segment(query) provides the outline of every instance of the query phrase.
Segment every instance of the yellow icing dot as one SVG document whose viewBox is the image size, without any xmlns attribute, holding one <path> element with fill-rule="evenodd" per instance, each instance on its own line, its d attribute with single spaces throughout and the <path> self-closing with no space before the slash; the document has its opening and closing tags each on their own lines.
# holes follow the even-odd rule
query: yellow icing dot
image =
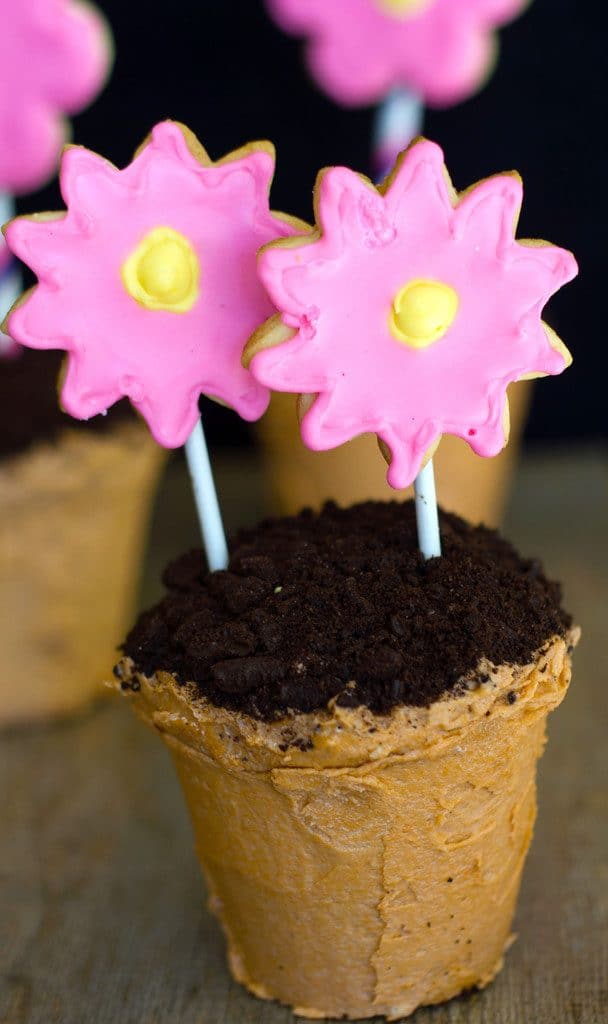
<svg viewBox="0 0 608 1024">
<path fill-rule="evenodd" d="M 399 290 L 394 300 L 389 320 L 390 331 L 395 338 L 413 348 L 426 348 L 443 337 L 453 322 L 459 306 L 459 298 L 457 292 L 450 286 L 440 282 L 424 280 L 412 280 Z"/>
<path fill-rule="evenodd" d="M 197 300 L 199 292 L 200 264 L 194 248 L 185 236 L 169 227 L 158 227 L 149 232 L 127 259 L 121 269 L 122 281 L 128 293 L 141 305 L 151 310 L 162 310 L 179 313 L 188 312 Z"/>
<path fill-rule="evenodd" d="M 429 4 L 430 0 L 376 0 L 380 7 L 387 13 L 396 17 L 405 17 L 412 16 L 419 13 Z"/>
</svg>

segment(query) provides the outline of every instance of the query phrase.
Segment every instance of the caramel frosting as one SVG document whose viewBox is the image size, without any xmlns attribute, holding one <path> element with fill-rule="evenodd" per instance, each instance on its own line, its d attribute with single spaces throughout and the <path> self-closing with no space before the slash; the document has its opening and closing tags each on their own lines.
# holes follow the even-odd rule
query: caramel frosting
<svg viewBox="0 0 608 1024">
<path fill-rule="evenodd" d="M 226 933 L 232 974 L 258 996 L 281 1000 L 303 1017 L 403 1018 L 420 1006 L 441 1002 L 472 986 L 484 987 L 499 970 L 511 937 L 511 921 L 536 812 L 536 764 L 544 746 L 546 715 L 562 701 L 571 678 L 570 651 L 580 636 L 577 629 L 549 640 L 526 666 L 480 664 L 468 683 L 427 707 L 397 706 L 386 716 L 332 702 L 324 709 L 268 721 L 215 705 L 165 672 L 144 676 L 127 657 L 117 666 L 115 687 L 130 698 L 138 715 L 161 734 L 173 755 L 191 813 L 199 855 L 210 892 L 210 902 Z"/>
</svg>

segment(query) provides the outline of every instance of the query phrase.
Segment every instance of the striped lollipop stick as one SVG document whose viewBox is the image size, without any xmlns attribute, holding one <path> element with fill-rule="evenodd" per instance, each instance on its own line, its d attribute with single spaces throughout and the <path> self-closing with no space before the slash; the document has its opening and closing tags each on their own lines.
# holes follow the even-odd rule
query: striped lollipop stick
<svg viewBox="0 0 608 1024">
<path fill-rule="evenodd" d="M 16 261 L 6 245 L 4 238 L 0 235 L 0 323 L 21 292 L 21 280 Z M 0 193 L 0 226 L 11 220 L 15 215 L 15 206 L 13 197 L 7 193 Z M 0 330 L 0 358 L 15 355 L 19 348 L 14 341 Z"/>
</svg>

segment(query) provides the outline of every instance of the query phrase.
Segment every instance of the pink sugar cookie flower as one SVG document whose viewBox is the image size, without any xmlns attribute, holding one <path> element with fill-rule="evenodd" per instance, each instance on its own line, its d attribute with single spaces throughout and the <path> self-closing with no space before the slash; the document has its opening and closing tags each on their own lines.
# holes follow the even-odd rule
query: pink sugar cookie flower
<svg viewBox="0 0 608 1024">
<path fill-rule="evenodd" d="M 259 273 L 279 313 L 257 331 L 248 344 L 244 359 L 259 382 L 276 390 L 316 397 L 301 421 L 302 439 L 311 450 L 331 449 L 360 434 L 374 431 L 390 454 L 389 483 L 397 489 L 410 485 L 445 432 L 462 437 L 480 456 L 496 455 L 508 437 L 507 387 L 511 382 L 532 376 L 560 373 L 570 362 L 569 352 L 540 317 L 549 296 L 578 272 L 571 253 L 543 242 L 518 240 L 514 237 L 522 196 L 522 182 L 515 173 L 487 178 L 458 197 L 450 183 L 439 146 L 421 139 L 402 154 L 389 180 L 379 189 L 353 171 L 339 167 L 320 172 L 316 192 L 317 230 L 312 235 L 267 246 L 259 256 Z"/>
<path fill-rule="evenodd" d="M 307 59 L 313 76 L 334 100 L 347 106 L 370 104 L 380 101 L 395 87 L 404 87 L 418 94 L 429 106 L 443 107 L 458 103 L 477 90 L 491 71 L 496 49 L 495 29 L 512 19 L 526 6 L 528 0 L 266 0 L 270 11 L 283 30 L 308 38 Z"/>
<path fill-rule="evenodd" d="M 192 133 L 181 124 L 167 122 L 157 125 L 132 162 L 123 171 L 83 147 L 68 147 L 62 160 L 60 184 L 68 212 L 17 218 L 5 229 L 8 246 L 38 275 L 38 285 L 18 302 L 7 318 L 8 332 L 16 341 L 33 348 L 65 349 L 69 356 L 60 396 L 66 412 L 82 420 L 102 412 L 123 396 L 129 396 L 160 444 L 173 448 L 185 443 L 198 420 L 198 398 L 202 392 L 231 406 L 245 419 L 254 420 L 264 412 L 270 395 L 239 362 L 244 344 L 257 323 L 273 311 L 256 271 L 256 252 L 263 243 L 296 231 L 287 217 L 269 211 L 269 191 L 274 169 L 274 150 L 270 143 L 253 143 L 213 164 Z"/>
<path fill-rule="evenodd" d="M 78 0 L 0 0 L 0 185 L 0 190 L 16 194 L 31 191 L 41 186 L 54 174 L 66 134 L 64 115 L 78 112 L 91 102 L 102 86 L 108 73 L 111 57 L 111 40 L 105 21 L 93 7 Z"/>
</svg>

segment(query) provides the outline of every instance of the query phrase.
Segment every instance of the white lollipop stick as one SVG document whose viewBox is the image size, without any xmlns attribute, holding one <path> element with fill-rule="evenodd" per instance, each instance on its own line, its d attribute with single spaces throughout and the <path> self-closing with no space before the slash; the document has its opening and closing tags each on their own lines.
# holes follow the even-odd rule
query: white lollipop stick
<svg viewBox="0 0 608 1024">
<path fill-rule="evenodd" d="M 21 293 L 21 280 L 16 261 L 6 250 L 6 243 L 0 234 L 0 323 L 4 317 Z M 13 197 L 9 194 L 0 192 L 0 227 L 15 217 L 15 205 Z M 8 354 L 15 350 L 15 343 L 6 335 L 0 331 L 0 357 Z"/>
<path fill-rule="evenodd" d="M 399 88 L 392 91 L 378 109 L 374 129 L 374 161 L 377 180 L 382 180 L 394 164 L 397 156 L 421 133 L 424 115 L 423 104 L 419 96 L 405 89 Z M 441 546 L 433 463 L 431 458 L 417 477 L 414 484 L 418 540 L 420 550 L 426 560 L 441 555 Z"/>
<path fill-rule="evenodd" d="M 418 475 L 414 483 L 416 515 L 419 547 L 424 558 L 428 559 L 441 556 L 441 548 L 438 513 L 436 496 L 433 460 L 430 458 Z"/>
<path fill-rule="evenodd" d="M 202 423 L 200 419 L 185 444 L 185 452 L 193 489 L 194 498 L 208 564 L 210 571 L 225 570 L 228 565 L 228 550 L 219 503 Z"/>
</svg>

